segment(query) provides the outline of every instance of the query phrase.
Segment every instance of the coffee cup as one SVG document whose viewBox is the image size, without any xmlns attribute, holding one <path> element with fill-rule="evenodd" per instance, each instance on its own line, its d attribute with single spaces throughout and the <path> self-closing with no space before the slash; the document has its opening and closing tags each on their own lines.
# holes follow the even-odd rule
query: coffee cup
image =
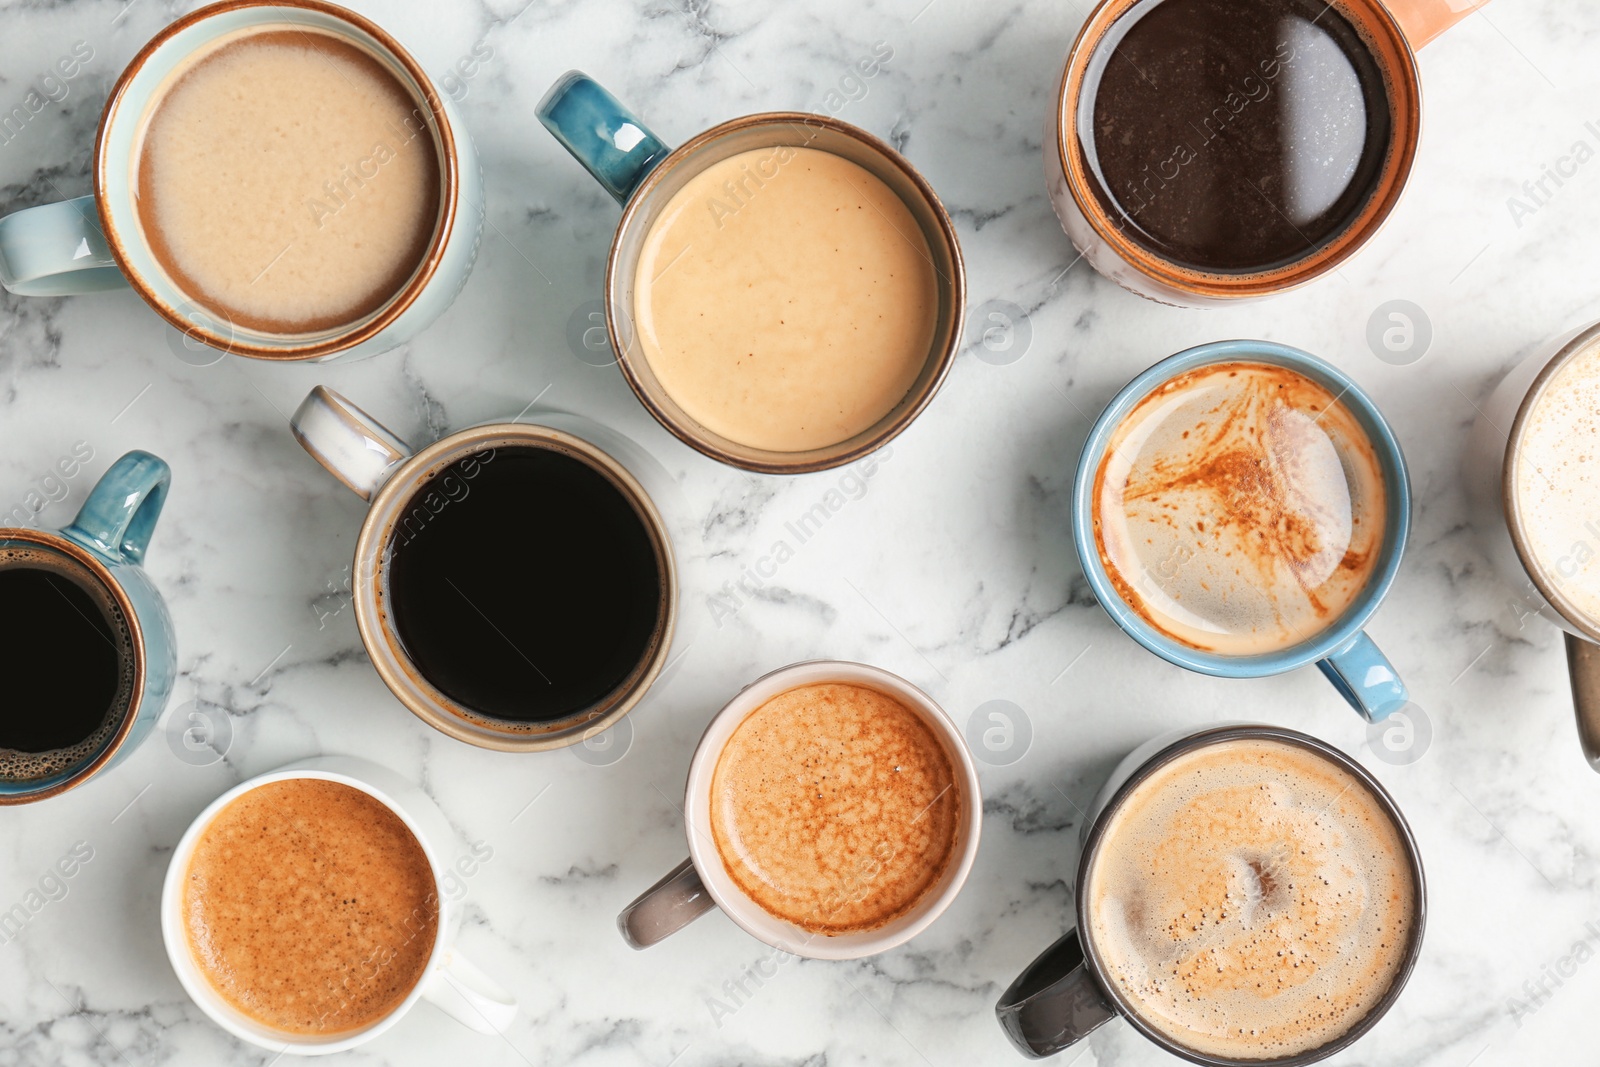
<svg viewBox="0 0 1600 1067">
<path fill-rule="evenodd" d="M 1530 616 L 1540 616 L 1563 630 L 1580 743 L 1590 766 L 1600 771 L 1600 609 L 1589 564 L 1600 538 L 1594 515 L 1600 512 L 1600 501 L 1585 476 L 1592 389 L 1584 382 L 1600 355 L 1600 323 L 1578 329 L 1540 347 L 1506 374 L 1478 409 L 1462 466 L 1474 525 L 1495 570 L 1514 592 L 1509 602 L 1521 627 Z"/>
<path fill-rule="evenodd" d="M 13 698 L 14 709 L 0 716 L 0 805 L 26 803 L 56 796 L 118 765 L 147 737 L 166 706 L 177 670 L 172 623 L 160 594 L 141 565 L 171 484 L 168 464 L 150 453 L 134 450 L 117 459 L 96 484 L 71 524 L 55 532 L 20 527 L 0 528 L 0 591 L 16 631 L 8 640 L 8 669 L 28 693 L 30 676 L 41 698 L 35 702 Z"/>
<path fill-rule="evenodd" d="M 501 1035 L 516 1015 L 516 999 L 454 948 L 461 921 L 457 894 L 450 891 L 458 869 L 483 857 L 466 854 L 445 815 L 424 791 L 387 768 L 349 756 L 323 756 L 303 760 L 245 781 L 222 794 L 197 816 L 174 848 L 161 895 L 161 929 L 169 961 L 186 993 L 216 1024 L 242 1040 L 281 1054 L 320 1055 L 352 1049 L 388 1031 L 421 1000 L 427 1000 L 473 1031 Z M 320 916 L 313 893 L 301 897 L 296 931 L 274 930 L 270 901 L 228 881 L 229 872 L 247 868 L 252 859 L 247 842 L 216 863 L 207 851 L 207 836 L 236 802 L 262 790 L 307 784 L 326 793 L 315 798 L 324 805 L 352 798 L 362 805 L 356 816 L 367 823 L 387 823 L 388 837 L 377 840 L 376 847 L 404 850 L 402 854 L 379 856 L 416 885 L 416 901 L 375 946 L 365 945 L 344 974 L 320 970 L 308 978 L 316 962 L 303 958 L 328 945 L 352 944 L 356 924 L 341 925 L 334 937 L 302 925 Z M 271 978 L 278 982 L 258 988 L 220 990 L 211 959 L 238 947 L 222 941 L 257 936 L 250 974 L 229 974 L 230 979 Z M 339 1010 L 360 1024 L 349 1028 L 329 1025 L 321 1033 L 276 1024 L 275 992 L 287 988 L 289 1001 L 318 997 L 318 1020 L 343 1021 Z M 369 913 L 396 899 L 378 896 L 393 885 L 359 884 L 349 882 Z M 374 980 L 402 967 L 412 973 L 396 976 L 380 1008 L 362 1002 Z M 262 862 L 279 870 L 298 859 L 282 847 L 298 843 L 282 833 L 272 839 L 279 851 Z M 234 929 L 217 937 L 205 908 L 241 907 L 226 917 Z M 268 806 L 262 817 L 278 826 L 306 815 Z M 337 864 L 322 862 L 304 876 L 313 882 Z M 199 928 L 213 935 L 199 952 L 193 936 Z M 269 871 L 258 890 L 280 891 Z M 338 843 L 323 851 L 329 861 L 342 852 Z M 339 984 L 331 997 L 322 995 L 335 976 Z M 197 853 L 209 869 L 194 872 Z M 355 819 L 332 823 L 347 828 Z"/>
<path fill-rule="evenodd" d="M 613 431 L 570 413 L 550 411 L 477 425 L 416 451 L 347 399 L 319 385 L 302 402 L 290 424 L 297 439 L 330 473 L 371 503 L 357 538 L 351 582 L 355 618 L 370 659 L 394 695 L 423 720 L 460 741 L 502 751 L 542 750 L 578 744 L 613 725 L 634 708 L 676 658 L 678 579 L 671 539 L 656 501 L 670 497 L 670 478 L 637 445 Z"/>
<path fill-rule="evenodd" d="M 180 334 L 219 351 L 268 360 L 322 360 L 370 355 L 405 343 L 441 314 L 466 282 L 481 238 L 483 194 L 477 156 L 453 105 L 406 50 L 374 22 L 322 0 L 246 0 L 212 4 L 179 18 L 156 35 L 122 72 L 105 106 L 94 146 L 92 195 L 26 209 L 0 219 L 0 284 L 16 295 L 61 296 L 130 286 Z"/>
<path fill-rule="evenodd" d="M 839 661 L 811 661 L 780 668 L 747 685 L 712 718 L 691 759 L 683 811 L 690 857 L 626 907 L 617 920 L 624 940 L 637 950 L 656 944 L 716 906 L 751 936 L 783 952 L 811 959 L 855 959 L 900 946 L 933 922 L 958 895 L 978 851 L 982 800 L 975 766 L 959 730 L 939 705 L 914 685 L 878 667 Z M 880 742 L 879 731 L 894 732 L 897 750 L 908 755 L 892 771 L 907 775 L 898 802 L 857 775 L 873 761 L 864 748 L 860 764 L 830 779 L 817 758 L 839 751 L 841 736 L 853 738 L 844 747 Z M 774 775 L 750 774 L 766 785 L 816 777 L 816 799 L 775 791 L 756 798 L 743 779 L 744 761 L 786 760 Z M 779 825 L 751 812 L 771 814 L 794 801 L 806 806 L 806 826 L 795 832 L 786 810 Z M 831 741 L 811 752 L 805 740 L 814 733 Z M 824 841 L 814 857 L 794 842 Z M 837 785 L 841 776 L 865 791 L 856 795 Z M 811 866 L 847 857 L 848 869 Z M 840 722 L 861 728 L 856 732 L 826 733 Z M 737 825 L 746 817 L 764 825 Z M 864 795 L 875 814 L 865 814 Z"/>
<path fill-rule="evenodd" d="M 1057 85 L 1043 137 L 1045 178 L 1050 201 L 1071 241 L 1097 271 L 1138 295 L 1179 306 L 1217 306 L 1289 290 L 1339 268 L 1377 233 L 1400 200 L 1416 158 L 1421 121 L 1418 69 L 1414 52 L 1487 0 L 1249 0 L 1101 0 L 1078 31 Z"/>
<path fill-rule="evenodd" d="M 1399 443 L 1371 399 L 1342 371 L 1304 351 L 1264 341 L 1234 340 L 1202 345 L 1168 357 L 1134 378 L 1104 409 L 1090 433 L 1078 461 L 1072 504 L 1073 537 L 1080 563 L 1098 602 L 1122 629 L 1147 649 L 1181 667 L 1222 678 L 1264 677 L 1315 664 L 1351 706 L 1368 721 L 1379 721 L 1406 705 L 1408 694 L 1396 671 L 1363 630 L 1397 576 L 1409 526 L 1410 488 Z"/>
<path fill-rule="evenodd" d="M 1335 747 L 1301 732 L 1244 723 L 1174 732 L 1141 745 L 1120 763 L 1097 795 L 1082 826 L 1074 927 L 1026 968 L 995 1005 L 1000 1025 L 1020 1053 L 1037 1059 L 1069 1048 L 1118 1015 L 1168 1053 L 1210 1067 L 1258 1064 L 1299 1067 L 1348 1047 L 1374 1026 L 1397 999 L 1420 953 L 1426 914 L 1424 874 L 1416 844 L 1395 802 L 1366 770 Z"/>
<path fill-rule="evenodd" d="M 607 332 L 624 377 L 648 412 L 680 440 L 718 461 L 761 473 L 799 473 L 846 465 L 893 439 L 927 406 L 944 380 L 960 344 L 965 301 L 964 267 L 954 227 L 932 188 L 900 153 L 862 129 L 826 116 L 784 112 L 745 116 L 714 127 L 671 150 L 613 96 L 586 75 L 573 70 L 558 80 L 537 108 L 542 123 L 624 208 L 607 261 L 604 297 Z"/>
</svg>

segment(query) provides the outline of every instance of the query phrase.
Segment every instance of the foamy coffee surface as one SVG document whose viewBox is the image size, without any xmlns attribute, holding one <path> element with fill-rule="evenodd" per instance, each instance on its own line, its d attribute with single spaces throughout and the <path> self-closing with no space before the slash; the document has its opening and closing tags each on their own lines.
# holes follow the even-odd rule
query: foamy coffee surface
<svg viewBox="0 0 1600 1067">
<path fill-rule="evenodd" d="M 943 875 L 954 854 L 963 801 L 948 752 L 921 718 L 895 699 L 876 690 L 848 684 L 818 684 L 786 691 L 748 715 L 728 740 L 712 775 L 710 819 L 713 837 L 727 873 L 748 896 L 770 914 L 814 933 L 834 935 L 877 928 L 909 912 Z"/>
<path fill-rule="evenodd" d="M 56 553 L 14 542 L 0 549 L 0 568 L 22 568 L 43 571 L 75 584 L 92 598 L 110 629 L 116 651 L 118 676 L 115 692 L 108 704 L 103 722 L 80 740 L 66 747 L 37 751 L 23 751 L 0 744 L 0 780 L 12 783 L 37 782 L 60 775 L 97 756 L 124 721 L 122 713 L 134 699 L 137 665 L 132 630 L 120 604 L 87 568 Z M 24 714 L 49 714 L 50 708 L 29 706 Z"/>
<path fill-rule="evenodd" d="M 338 782 L 292 778 L 251 789 L 223 808 L 199 837 L 183 884 L 183 921 L 195 961 L 213 989 L 233 1007 L 266 1026 L 291 1034 L 331 1035 L 363 1028 L 384 1018 L 404 1000 L 424 974 L 437 937 L 439 911 L 430 864 L 418 841 L 396 814 L 369 794 Z"/>
<path fill-rule="evenodd" d="M 352 324 L 382 306 L 413 274 L 429 243 L 439 215 L 439 165 L 429 114 L 382 62 L 344 38 L 306 27 L 266 24 L 221 37 L 168 77 L 149 106 L 135 160 L 140 223 L 156 257 L 176 284 L 196 302 L 238 326 L 287 335 Z"/>
<path fill-rule="evenodd" d="M 634 277 L 634 313 L 643 354 L 662 387 L 688 415 L 715 433 L 752 447 L 793 453 L 833 445 L 874 427 L 904 399 L 928 360 L 938 313 L 938 291 L 928 243 L 911 211 L 886 183 L 854 162 L 822 150 L 783 145 L 743 152 L 709 165 L 670 198 L 645 239 Z"/>
<path fill-rule="evenodd" d="M 1311 639 L 1337 620 L 1365 588 L 1379 559 L 1386 522 L 1383 473 L 1371 442 L 1351 411 L 1318 382 L 1285 367 L 1256 362 L 1228 362 L 1196 368 L 1167 382 L 1139 402 L 1114 433 L 1097 473 L 1093 507 L 1094 533 L 1105 570 L 1127 604 L 1160 631 L 1190 646 L 1225 655 L 1251 655 L 1281 650 Z"/>
<path fill-rule="evenodd" d="M 1600 626 L 1600 344 L 1570 358 L 1547 383 L 1525 421 L 1514 473 L 1516 495 L 1532 563 L 1592 625 Z"/>
<path fill-rule="evenodd" d="M 1145 1022 L 1189 1049 L 1221 1058 L 1253 1059 L 1296 1055 L 1336 1039 L 1362 1021 L 1389 989 L 1404 963 L 1413 929 L 1416 890 L 1399 830 L 1370 791 L 1342 768 L 1306 749 L 1268 740 L 1231 740 L 1187 752 L 1153 773 L 1113 814 L 1086 880 L 1092 941 L 1113 980 Z"/>
</svg>

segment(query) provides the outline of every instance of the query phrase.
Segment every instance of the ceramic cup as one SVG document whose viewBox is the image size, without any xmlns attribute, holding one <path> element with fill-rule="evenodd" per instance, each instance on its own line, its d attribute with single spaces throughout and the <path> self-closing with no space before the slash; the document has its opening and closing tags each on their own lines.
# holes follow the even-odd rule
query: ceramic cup
<svg viewBox="0 0 1600 1067">
<path fill-rule="evenodd" d="M 1000 1024 L 1019 1052 L 1038 1059 L 1068 1048 L 1111 1019 L 1121 1015 L 1149 1040 L 1178 1057 L 1210 1067 L 1242 1067 L 1246 1064 L 1295 1067 L 1321 1060 L 1351 1045 L 1375 1025 L 1398 998 L 1420 954 L 1426 915 L 1425 882 L 1419 851 L 1407 823 L 1391 797 L 1363 767 L 1333 746 L 1303 733 L 1264 725 L 1228 724 L 1170 733 L 1156 738 L 1134 750 L 1117 767 L 1097 795 L 1081 828 L 1081 853 L 1074 884 L 1079 888 L 1075 908 L 1076 926 L 1030 964 L 1002 996 L 995 1007 Z M 1262 739 L 1294 745 L 1327 759 L 1363 784 L 1389 815 L 1398 832 L 1416 889 L 1409 947 L 1389 988 L 1360 1022 L 1337 1039 L 1296 1057 L 1235 1061 L 1201 1054 L 1179 1045 L 1142 1019 L 1110 976 L 1091 936 L 1090 903 L 1082 891 L 1112 815 L 1135 789 L 1165 763 L 1196 748 L 1239 739 Z"/>
<path fill-rule="evenodd" d="M 716 906 L 749 934 L 783 952 L 811 959 L 854 959 L 879 953 L 900 945 L 930 925 L 958 895 L 977 854 L 981 821 L 981 793 L 975 765 L 959 729 L 933 699 L 905 680 L 874 666 L 840 661 L 813 661 L 793 664 L 770 673 L 747 685 L 714 716 L 695 750 L 688 774 L 684 812 L 690 856 L 628 906 L 617 918 L 622 937 L 637 950 L 656 944 Z M 941 880 L 927 891 L 911 911 L 879 928 L 831 936 L 810 932 L 774 916 L 752 901 L 728 875 L 713 840 L 710 812 L 712 775 L 725 745 L 746 716 L 780 694 L 801 686 L 838 682 L 873 689 L 889 695 L 920 716 L 947 749 L 963 796 L 954 857 Z"/>
<path fill-rule="evenodd" d="M 582 743 L 617 722 L 634 708 L 673 660 L 680 586 L 670 536 L 652 494 L 666 495 L 652 462 L 628 439 L 581 417 L 562 412 L 541 412 L 528 416 L 535 421 L 492 422 L 454 433 L 416 451 L 342 396 L 319 385 L 303 401 L 290 423 L 297 440 L 334 476 L 371 503 L 357 540 L 351 582 L 356 621 L 369 657 L 391 691 L 420 718 L 458 740 L 500 751 L 533 751 Z M 654 543 L 662 588 L 655 628 L 646 652 L 629 676 L 596 704 L 563 719 L 538 725 L 504 723 L 464 708 L 436 688 L 409 659 L 387 613 L 379 607 L 395 532 L 405 524 L 426 521 L 427 513 L 447 505 L 449 486 L 420 493 L 431 477 L 465 457 L 497 447 L 526 447 L 557 450 L 576 456 L 605 475 L 632 505 Z M 517 555 L 514 531 L 506 531 L 506 566 L 538 565 Z M 648 491 L 641 477 L 658 482 Z"/>
<path fill-rule="evenodd" d="M 71 524 L 56 533 L 26 528 L 0 528 L 0 553 L 12 547 L 53 553 L 90 572 L 120 608 L 131 629 L 134 677 L 131 697 L 117 714 L 120 721 L 99 750 L 75 765 L 46 778 L 15 781 L 0 779 L 0 805 L 31 802 L 58 795 L 119 764 L 147 737 L 167 704 L 177 669 L 172 623 L 161 597 L 141 565 L 167 495 L 171 471 L 165 461 L 144 451 L 132 451 L 119 458 L 98 481 Z"/>
<path fill-rule="evenodd" d="M 1083 25 L 1070 50 L 1054 94 L 1042 141 L 1047 191 L 1062 226 L 1084 258 L 1103 275 L 1136 294 L 1164 303 L 1193 307 L 1216 306 L 1293 289 L 1339 267 L 1376 234 L 1397 205 L 1416 158 L 1421 119 L 1419 75 L 1414 52 L 1488 0 L 1333 0 L 1333 6 L 1361 32 L 1387 83 L 1392 141 L 1369 199 L 1341 231 L 1300 258 L 1266 270 L 1225 274 L 1201 271 L 1157 255 L 1128 236 L 1124 225 L 1109 214 L 1094 191 L 1093 169 L 1079 133 L 1080 103 L 1088 76 L 1112 27 L 1129 11 L 1152 0 L 1101 0 Z"/>
<path fill-rule="evenodd" d="M 0 220 L 0 284 L 17 295 L 62 296 L 130 286 L 179 333 L 222 352 L 270 360 L 325 360 L 376 354 L 408 341 L 441 314 L 462 288 L 474 262 L 482 230 L 482 181 L 475 152 L 453 106 L 414 58 L 381 28 L 360 15 L 321 0 L 228 0 L 198 9 L 168 25 L 141 50 L 122 73 L 105 105 L 94 147 L 93 195 L 22 210 Z M 267 23 L 311 26 L 342 36 L 383 63 L 429 109 L 427 119 L 440 163 L 440 213 L 433 236 L 417 272 L 387 303 L 357 322 L 312 334 L 271 335 L 245 328 L 195 303 L 170 279 L 153 254 L 139 222 L 131 166 L 147 105 L 171 72 L 211 41 L 240 29 Z"/>
<path fill-rule="evenodd" d="M 1079 561 L 1099 603 L 1125 632 L 1150 651 L 1173 663 L 1204 674 L 1232 678 L 1264 677 L 1315 664 L 1353 708 L 1369 721 L 1379 721 L 1406 705 L 1409 695 L 1396 670 L 1361 629 L 1382 602 L 1398 572 L 1410 522 L 1410 484 L 1399 444 L 1376 406 L 1352 380 L 1330 364 L 1304 351 L 1267 341 L 1235 340 L 1200 345 L 1166 358 L 1133 379 L 1107 406 L 1093 427 L 1079 459 L 1072 499 L 1073 537 Z M 1109 441 L 1125 417 L 1149 394 L 1169 380 L 1201 366 L 1238 360 L 1267 363 L 1289 368 L 1321 384 L 1352 412 L 1371 442 L 1384 476 L 1387 522 L 1380 555 L 1366 587 L 1340 618 L 1302 643 L 1280 651 L 1257 655 L 1223 655 L 1199 650 L 1169 638 L 1145 620 L 1124 601 L 1103 566 L 1093 527 L 1095 478 Z"/>
<path fill-rule="evenodd" d="M 386 768 L 351 756 L 323 756 L 303 760 L 248 780 L 225 792 L 196 817 L 176 846 L 164 881 L 161 902 L 161 929 L 169 961 L 188 995 L 214 1022 L 238 1038 L 281 1054 L 318 1055 L 343 1051 L 368 1042 L 390 1028 L 424 998 L 470 1029 L 487 1034 L 501 1034 L 514 1019 L 518 1005 L 512 995 L 452 948 L 462 922 L 455 896 L 446 890 L 454 868 L 464 851 L 447 818 L 423 790 Z M 425 973 L 405 999 L 386 1016 L 358 1031 L 327 1037 L 282 1032 L 258 1022 L 233 1007 L 212 988 L 192 954 L 182 912 L 183 885 L 198 838 L 225 807 L 239 796 L 269 783 L 300 779 L 336 782 L 364 792 L 394 812 L 415 837 L 427 857 L 434 877 L 433 895 L 439 908 L 436 938 Z"/>
<path fill-rule="evenodd" d="M 955 230 L 935 192 L 909 162 L 885 143 L 853 125 L 815 114 L 780 112 L 745 116 L 707 130 L 672 151 L 604 88 L 581 72 L 571 71 L 558 80 L 537 108 L 540 119 L 556 138 L 624 208 L 607 261 L 604 299 L 608 336 L 625 379 L 648 411 L 682 442 L 723 463 L 764 473 L 800 473 L 846 465 L 888 442 L 905 429 L 930 402 L 947 375 L 961 342 L 965 303 L 964 266 Z M 938 291 L 937 323 L 925 366 L 904 398 L 874 426 L 844 441 L 799 453 L 752 448 L 716 433 L 691 418 L 662 388 L 638 343 L 633 316 L 634 273 L 645 242 L 663 207 L 688 181 L 712 164 L 743 152 L 779 146 L 804 147 L 831 152 L 868 170 L 901 198 L 923 232 L 932 257 Z"/>
<path fill-rule="evenodd" d="M 1509 371 L 1479 408 L 1462 465 L 1473 523 L 1496 571 L 1513 589 L 1512 605 L 1520 624 L 1529 616 L 1539 615 L 1563 630 L 1581 747 L 1590 765 L 1600 772 L 1600 635 L 1600 621 L 1585 614 L 1563 590 L 1567 578 L 1560 570 L 1594 551 L 1595 523 L 1588 524 L 1584 540 L 1574 545 L 1569 558 L 1558 561 L 1553 569 L 1539 563 L 1530 548 L 1527 526 L 1529 520 L 1518 504 L 1516 489 L 1517 458 L 1532 408 L 1547 395 L 1553 378 L 1568 361 L 1600 345 L 1599 323 L 1570 332 L 1537 350 Z"/>
</svg>

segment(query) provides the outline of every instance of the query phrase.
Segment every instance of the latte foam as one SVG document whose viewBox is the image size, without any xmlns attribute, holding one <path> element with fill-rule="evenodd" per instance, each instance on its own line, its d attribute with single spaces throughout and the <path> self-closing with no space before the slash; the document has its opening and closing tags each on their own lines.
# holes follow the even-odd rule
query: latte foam
<svg viewBox="0 0 1600 1067">
<path fill-rule="evenodd" d="M 1105 572 L 1128 605 L 1163 633 L 1195 648 L 1228 656 L 1276 652 L 1311 639 L 1338 620 L 1362 592 L 1379 562 L 1386 522 L 1383 472 L 1372 444 L 1352 412 L 1322 385 L 1293 370 L 1265 363 L 1231 362 L 1202 366 L 1167 381 L 1139 402 L 1113 434 L 1096 475 L 1092 523 Z"/>
<path fill-rule="evenodd" d="M 1326 758 L 1288 743 L 1250 739 L 1223 741 L 1182 754 L 1139 785 L 1112 816 L 1086 879 L 1091 936 L 1109 974 L 1143 1020 L 1184 1047 L 1221 1058 L 1250 1059 L 1293 1056 L 1333 1041 L 1361 1022 L 1390 988 L 1404 965 L 1414 932 L 1416 889 L 1401 833 L 1367 786 Z"/>
</svg>

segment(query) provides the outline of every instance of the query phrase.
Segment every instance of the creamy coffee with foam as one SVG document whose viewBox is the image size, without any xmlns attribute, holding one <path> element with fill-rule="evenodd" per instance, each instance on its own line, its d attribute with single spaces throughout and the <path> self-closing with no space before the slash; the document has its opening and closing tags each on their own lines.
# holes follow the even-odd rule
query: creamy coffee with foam
<svg viewBox="0 0 1600 1067">
<path fill-rule="evenodd" d="M 1112 814 L 1086 878 L 1090 936 L 1109 976 L 1142 1019 L 1175 1042 L 1198 1053 L 1229 1059 L 1264 1059 L 1297 1055 L 1335 1040 L 1360 1023 L 1386 994 L 1405 965 L 1415 931 L 1417 890 L 1400 830 L 1373 793 L 1343 768 L 1305 748 L 1271 740 L 1239 739 L 1190 750 L 1154 772 Z"/>
<path fill-rule="evenodd" d="M 1573 356 L 1547 381 L 1525 419 L 1511 474 L 1531 569 L 1536 568 L 1591 624 L 1600 626 L 1600 348 L 1599 344 Z"/>
<path fill-rule="evenodd" d="M 710 820 L 714 842 L 728 874 L 743 892 L 767 912 L 811 932 L 830 936 L 874 929 L 906 914 L 940 881 L 953 858 L 965 802 L 952 758 L 928 724 L 890 695 L 848 683 L 804 686 L 778 695 L 747 716 L 726 743 L 712 775 Z"/>
<path fill-rule="evenodd" d="M 641 349 L 663 389 L 688 415 L 716 434 L 755 448 L 794 453 L 835 444 L 872 428 L 904 399 L 928 360 L 938 312 L 938 292 L 927 240 L 907 206 L 883 181 L 853 162 L 821 150 L 781 146 L 747 151 L 712 164 L 671 197 L 645 238 L 634 280 L 634 317 Z"/>
<path fill-rule="evenodd" d="M 1291 369 L 1263 363 L 1227 362 L 1193 369 L 1165 383 L 1139 402 L 1113 434 L 1095 477 L 1093 528 L 1104 569 L 1127 604 L 1160 632 L 1193 647 L 1227 656 L 1279 651 L 1310 639 L 1337 621 L 1363 591 L 1379 561 L 1386 524 L 1384 475 L 1374 447 L 1353 413 L 1322 385 Z"/>
<path fill-rule="evenodd" d="M 440 168 L 430 113 L 383 61 L 341 36 L 303 26 L 263 25 L 223 36 L 188 59 L 157 91 L 148 109 L 135 155 L 139 220 L 151 250 L 174 283 L 198 304 L 239 327 L 277 334 L 302 334 L 351 325 L 384 306 L 415 273 L 428 247 L 440 215 Z"/>
<path fill-rule="evenodd" d="M 362 1029 L 385 1018 L 401 1004 L 424 975 L 438 935 L 439 907 L 431 865 L 415 835 L 391 809 L 364 791 L 339 783 L 310 778 L 271 782 L 244 793 L 222 809 L 198 838 L 182 889 L 182 917 L 191 953 L 208 983 L 228 1004 L 265 1026 L 290 1034 L 327 1036 Z"/>
</svg>

